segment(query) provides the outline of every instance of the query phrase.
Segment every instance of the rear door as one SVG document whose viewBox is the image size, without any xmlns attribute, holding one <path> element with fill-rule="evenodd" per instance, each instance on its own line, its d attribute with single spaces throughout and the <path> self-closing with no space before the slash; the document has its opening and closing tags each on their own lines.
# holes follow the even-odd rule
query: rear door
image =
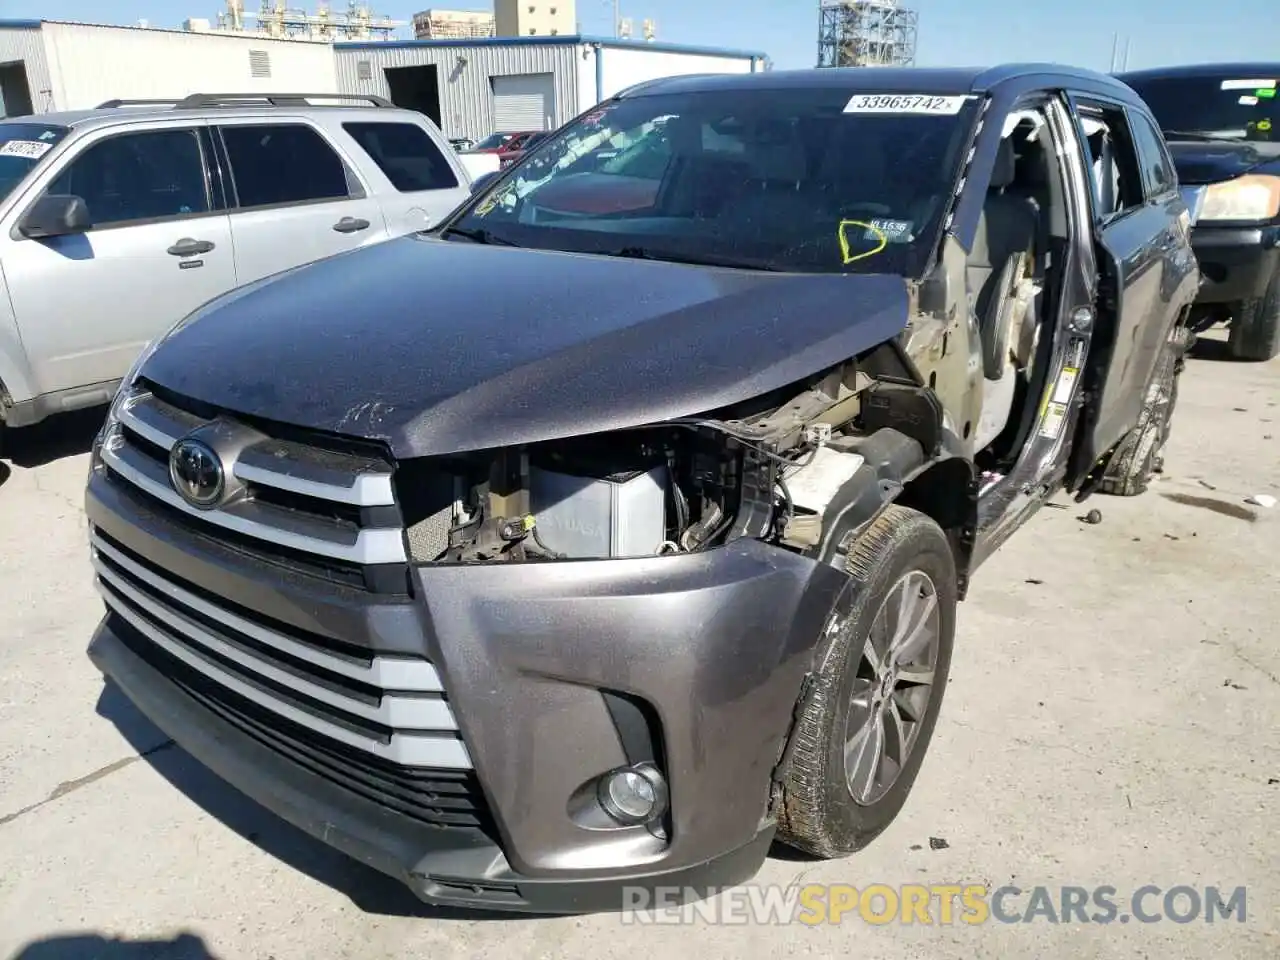
<svg viewBox="0 0 1280 960">
<path fill-rule="evenodd" d="M 84 389 L 122 377 L 146 343 L 207 301 L 237 285 L 228 217 L 221 196 L 212 188 L 207 161 L 212 145 L 203 122 L 188 122 L 107 129 L 80 142 L 46 172 L 17 211 L 18 218 L 41 195 L 76 195 L 85 201 L 93 226 L 84 234 L 36 240 L 8 231 L 0 244 L 0 254 L 14 312 L 32 368 L 36 395 Z"/>
<path fill-rule="evenodd" d="M 343 122 L 343 130 L 369 159 L 385 181 L 375 190 L 391 237 L 429 228 L 469 196 L 464 173 L 450 151 L 423 124 L 406 119 Z"/>
<path fill-rule="evenodd" d="M 243 284 L 301 265 L 387 239 L 389 233 L 378 202 L 354 165 L 318 127 L 301 118 L 222 120 L 214 128 L 221 144 L 228 193 L 232 201 L 231 224 L 237 274 Z"/>
<path fill-rule="evenodd" d="M 1152 159 L 1141 154 L 1128 112 L 1123 105 L 1090 97 L 1069 97 L 1086 158 L 1092 157 L 1091 183 L 1093 227 L 1100 275 L 1096 322 L 1085 379 L 1091 395 L 1086 419 L 1073 464 L 1073 479 L 1079 479 L 1136 424 L 1160 346 L 1168 332 L 1170 230 L 1176 220 L 1169 203 L 1179 202 L 1176 191 L 1150 185 L 1142 167 Z"/>
</svg>

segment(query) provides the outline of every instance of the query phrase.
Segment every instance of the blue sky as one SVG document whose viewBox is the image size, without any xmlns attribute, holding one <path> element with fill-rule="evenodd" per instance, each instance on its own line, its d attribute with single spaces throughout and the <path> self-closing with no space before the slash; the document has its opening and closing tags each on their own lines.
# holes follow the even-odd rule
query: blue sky
<svg viewBox="0 0 1280 960">
<path fill-rule="evenodd" d="M 1187 61 L 1276 59 L 1275 0 L 1220 0 L 1216 3 L 1183 0 L 905 0 L 920 13 L 918 60 L 919 65 L 972 65 L 1014 60 L 1057 61 L 1106 70 L 1110 63 L 1113 34 L 1130 37 L 1129 67 L 1134 68 Z M 623 17 L 656 20 L 660 40 L 764 51 L 782 68 L 813 66 L 816 59 L 818 0 L 622 0 Z M 143 17 L 156 26 L 178 26 L 186 17 L 213 17 L 221 7 L 216 0 L 0 0 L 0 16 L 133 23 Z M 479 9 L 488 6 L 483 0 L 379 0 L 372 5 L 378 13 L 405 20 L 415 11 L 430 7 Z M 578 0 L 578 14 L 584 33 L 611 34 L 612 0 Z M 315 0 L 288 0 L 289 7 L 315 6 Z M 333 10 L 345 8 L 345 0 L 332 0 Z M 246 8 L 256 8 L 259 0 L 246 0 Z"/>
</svg>

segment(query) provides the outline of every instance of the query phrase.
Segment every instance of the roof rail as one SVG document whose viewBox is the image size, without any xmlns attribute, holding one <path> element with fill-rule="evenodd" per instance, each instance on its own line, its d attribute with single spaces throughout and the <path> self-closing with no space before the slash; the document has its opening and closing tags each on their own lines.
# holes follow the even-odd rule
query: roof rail
<svg viewBox="0 0 1280 960">
<path fill-rule="evenodd" d="M 180 98 L 174 98 L 170 99 L 112 99 L 99 104 L 93 109 L 107 109 L 131 106 L 162 105 L 174 105 L 180 102 Z"/>
<path fill-rule="evenodd" d="M 318 106 L 308 101 L 315 100 L 340 100 L 360 102 L 379 108 L 391 108 L 395 105 L 383 97 L 365 94 L 316 93 L 197 93 L 176 101 L 158 101 L 175 104 L 175 109 L 187 109 L 211 107 L 273 106 L 308 107 Z"/>
</svg>

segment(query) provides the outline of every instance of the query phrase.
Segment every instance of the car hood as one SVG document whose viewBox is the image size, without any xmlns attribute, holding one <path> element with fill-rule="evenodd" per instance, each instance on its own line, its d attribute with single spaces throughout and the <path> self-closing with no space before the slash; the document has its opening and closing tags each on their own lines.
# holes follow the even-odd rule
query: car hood
<svg viewBox="0 0 1280 960">
<path fill-rule="evenodd" d="M 907 326 L 909 300 L 906 280 L 896 276 L 783 274 L 484 245 L 411 235 L 302 267 L 213 303 L 165 339 L 142 366 L 141 376 L 173 392 L 238 414 L 383 442 L 397 458 L 459 453 L 632 427 L 712 410 L 786 386 L 897 335 Z"/>
<path fill-rule="evenodd" d="M 1280 161 L 1280 143 L 1216 141 L 1212 142 L 1192 141 L 1179 141 L 1175 139 L 1168 143 L 1181 183 L 1188 185 L 1201 185 L 1225 181 L 1254 171 L 1262 165 Z"/>
</svg>

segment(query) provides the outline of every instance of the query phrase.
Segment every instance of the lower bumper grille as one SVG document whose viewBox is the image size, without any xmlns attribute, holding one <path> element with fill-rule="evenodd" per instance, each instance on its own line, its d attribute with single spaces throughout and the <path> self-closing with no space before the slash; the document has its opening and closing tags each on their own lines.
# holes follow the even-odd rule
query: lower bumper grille
<svg viewBox="0 0 1280 960">
<path fill-rule="evenodd" d="M 412 819 L 431 826 L 477 828 L 496 841 L 497 835 L 489 808 L 474 772 L 405 767 L 383 761 L 320 737 L 301 726 L 278 717 L 203 676 L 156 645 L 117 616 L 111 627 L 130 649 L 186 693 L 225 722 L 281 756 L 336 785 Z"/>
<path fill-rule="evenodd" d="M 352 792 L 425 824 L 492 830 L 490 816 L 436 668 L 424 657 L 392 656 L 344 644 L 286 625 L 212 594 L 161 569 L 96 528 L 91 535 L 97 584 L 110 613 L 112 629 L 137 655 L 220 718 L 287 759 Z"/>
</svg>

